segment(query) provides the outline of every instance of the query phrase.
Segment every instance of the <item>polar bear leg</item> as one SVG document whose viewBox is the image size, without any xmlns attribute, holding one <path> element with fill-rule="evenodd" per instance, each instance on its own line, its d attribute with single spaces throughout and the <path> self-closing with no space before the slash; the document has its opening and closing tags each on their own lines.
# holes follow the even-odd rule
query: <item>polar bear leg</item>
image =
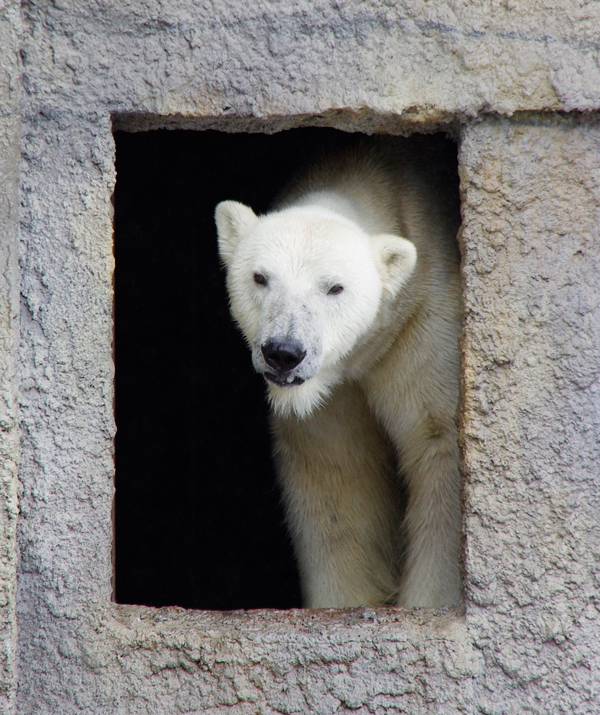
<svg viewBox="0 0 600 715">
<path fill-rule="evenodd" d="M 408 546 L 399 596 L 398 605 L 406 607 L 436 607 L 457 605 L 461 598 L 461 585 L 459 563 L 460 535 L 460 481 L 458 469 L 458 449 L 456 428 L 453 419 L 436 418 L 424 410 L 405 433 L 400 448 L 402 455 L 402 468 L 407 484 L 409 494 L 404 525 Z"/>
<path fill-rule="evenodd" d="M 347 383 L 338 388 L 326 404 L 306 419 L 273 417 L 275 452 L 290 527 L 300 572 L 305 606 L 315 608 L 378 605 L 397 599 L 400 521 L 395 466 L 391 451 L 366 404 L 362 391 L 355 383 Z"/>
<path fill-rule="evenodd" d="M 372 410 L 386 430 L 397 451 L 399 467 L 407 489 L 408 498 L 402 532 L 407 543 L 397 604 L 407 608 L 455 606 L 461 601 L 460 544 L 461 524 L 459 458 L 456 419 L 459 362 L 454 340 L 431 342 L 430 336 L 444 335 L 444 331 L 435 325 L 426 323 L 420 327 L 415 324 L 388 354 L 387 358 L 363 378 L 362 384 Z M 449 334 L 448 326 L 453 326 L 456 335 L 459 323 L 448 322 L 441 327 Z"/>
</svg>

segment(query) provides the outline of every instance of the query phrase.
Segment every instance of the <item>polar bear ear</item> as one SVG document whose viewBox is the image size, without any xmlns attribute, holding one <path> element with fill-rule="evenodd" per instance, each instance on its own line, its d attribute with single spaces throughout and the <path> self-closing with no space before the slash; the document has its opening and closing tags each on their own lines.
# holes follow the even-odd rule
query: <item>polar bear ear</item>
<svg viewBox="0 0 600 715">
<path fill-rule="evenodd" d="M 392 234 L 380 234 L 371 237 L 371 241 L 376 258 L 384 289 L 391 297 L 395 296 L 414 270 L 417 259 L 417 253 L 414 244 L 406 239 Z"/>
<path fill-rule="evenodd" d="M 234 201 L 223 201 L 216 206 L 215 213 L 215 219 L 217 230 L 220 257 L 225 264 L 229 263 L 241 237 L 258 219 L 258 218 L 251 208 L 241 203 Z"/>
</svg>

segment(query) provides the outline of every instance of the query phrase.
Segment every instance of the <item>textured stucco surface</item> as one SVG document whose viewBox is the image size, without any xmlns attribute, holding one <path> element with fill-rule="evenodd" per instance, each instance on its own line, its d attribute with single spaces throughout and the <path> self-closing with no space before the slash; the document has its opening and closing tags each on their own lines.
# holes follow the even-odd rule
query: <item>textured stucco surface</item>
<svg viewBox="0 0 600 715">
<path fill-rule="evenodd" d="M 20 146 L 20 80 L 19 47 L 20 15 L 18 2 L 0 2 L 0 712 L 8 713 L 14 710 L 17 636 L 16 625 L 16 567 L 17 477 L 19 450 L 17 380 L 18 372 L 17 368 L 19 296 L 18 247 L 18 214 L 19 196 L 18 177 Z"/>
<path fill-rule="evenodd" d="M 428 2 L 424 0 L 322 0 L 293 3 L 233 0 L 204 1 L 111 0 L 38 0 L 25 3 L 24 80 L 32 111 L 59 107 L 81 113 L 97 110 L 201 117 L 267 117 L 326 114 L 324 121 L 331 121 L 331 110 L 350 109 L 356 113 L 336 120 L 356 129 L 357 119 L 363 127 L 397 125 L 401 112 L 409 122 L 474 115 L 482 111 L 509 113 L 520 110 L 591 109 L 600 106 L 599 44 L 600 4 L 593 2 L 534 0 Z"/>
<path fill-rule="evenodd" d="M 596 713 L 600 711 L 598 493 L 600 329 L 600 131 L 594 117 L 511 114 L 547 110 L 597 110 L 600 106 L 600 4 L 592 2 L 425 2 L 200 2 L 38 0 L 22 4 L 23 112 L 21 181 L 20 278 L 22 295 L 20 366 L 21 434 L 18 625 L 20 666 L 17 712 L 22 713 L 397 713 Z M 112 248 L 111 197 L 115 181 L 111 115 L 119 126 L 134 129 L 163 125 L 271 131 L 308 122 L 362 131 L 428 129 L 448 120 L 461 138 L 465 301 L 463 433 L 466 615 L 391 612 L 209 614 L 113 606 L 110 602 L 113 480 Z M 15 406 L 15 309 L 19 280 L 15 256 L 19 17 L 16 3 L 0 3 L 0 173 L 4 182 L 0 210 L 3 309 L 0 324 L 1 408 L 0 583 L 8 594 L 0 602 L 0 678 L 6 712 L 11 711 L 14 636 L 14 478 L 17 461 Z"/>
<path fill-rule="evenodd" d="M 364 609 L 328 612 L 276 611 L 234 612 L 227 614 L 120 606 L 113 611 L 95 603 L 94 613 L 61 625 L 61 646 L 55 651 L 48 649 L 43 663 L 33 662 L 32 672 L 21 694 L 22 712 L 47 713 L 188 713 L 312 713 L 324 715 L 347 711 L 365 712 L 458 713 L 472 712 L 473 678 L 479 663 L 466 654 L 470 653 L 463 621 L 453 615 L 405 614 Z"/>
<path fill-rule="evenodd" d="M 516 121 L 490 120 L 467 129 L 461 152 L 464 221 L 463 228 L 465 320 L 463 443 L 466 484 L 465 496 L 467 624 L 475 646 L 484 654 L 485 666 L 477 704 L 486 713 L 522 712 L 593 713 L 600 710 L 600 219 L 600 124 L 594 119 L 530 117 Z"/>
</svg>

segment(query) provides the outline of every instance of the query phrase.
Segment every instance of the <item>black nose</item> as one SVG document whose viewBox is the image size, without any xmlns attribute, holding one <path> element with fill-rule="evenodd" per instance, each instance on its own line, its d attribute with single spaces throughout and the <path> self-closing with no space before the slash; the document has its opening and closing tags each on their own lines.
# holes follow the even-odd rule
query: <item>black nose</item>
<svg viewBox="0 0 600 715">
<path fill-rule="evenodd" d="M 302 362 L 307 352 L 302 348 L 301 344 L 296 341 L 290 340 L 270 340 L 264 345 L 260 347 L 265 360 L 270 367 L 279 372 L 289 372 Z"/>
</svg>

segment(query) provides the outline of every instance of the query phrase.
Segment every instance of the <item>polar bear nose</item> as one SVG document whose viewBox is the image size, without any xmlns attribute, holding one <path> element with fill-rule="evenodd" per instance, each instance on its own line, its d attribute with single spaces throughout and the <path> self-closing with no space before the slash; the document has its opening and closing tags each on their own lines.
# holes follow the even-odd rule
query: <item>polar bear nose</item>
<svg viewBox="0 0 600 715">
<path fill-rule="evenodd" d="M 268 365 L 279 372 L 289 372 L 302 362 L 307 352 L 302 348 L 301 344 L 293 340 L 277 340 L 271 339 L 264 345 L 260 347 L 265 360 Z"/>
</svg>

